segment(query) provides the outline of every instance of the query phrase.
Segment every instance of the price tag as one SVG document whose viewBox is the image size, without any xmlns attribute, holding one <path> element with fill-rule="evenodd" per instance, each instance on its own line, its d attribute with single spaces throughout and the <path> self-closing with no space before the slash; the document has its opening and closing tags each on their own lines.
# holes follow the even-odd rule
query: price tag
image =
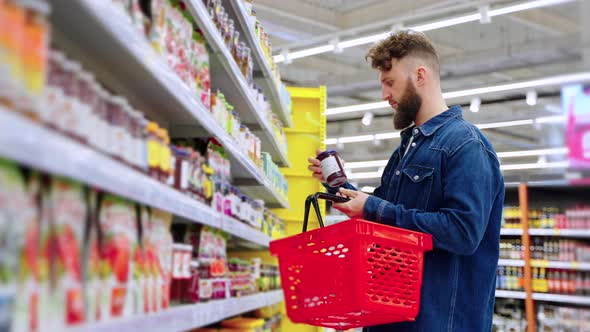
<svg viewBox="0 0 590 332">
<path fill-rule="evenodd" d="M 570 264 L 572 264 L 572 269 L 579 269 L 579 263 L 577 261 L 574 261 Z"/>
</svg>

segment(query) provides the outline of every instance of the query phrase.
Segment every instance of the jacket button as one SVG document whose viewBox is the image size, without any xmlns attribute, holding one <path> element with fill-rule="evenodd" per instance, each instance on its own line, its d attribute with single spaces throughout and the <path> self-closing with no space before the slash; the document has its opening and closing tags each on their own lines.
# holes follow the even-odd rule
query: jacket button
<svg viewBox="0 0 590 332">
<path fill-rule="evenodd" d="M 400 171 L 398 169 L 395 173 L 395 175 L 399 176 L 400 175 Z"/>
<path fill-rule="evenodd" d="M 410 145 L 413 147 L 417 146 L 416 145 L 416 143 L 414 142 Z"/>
<path fill-rule="evenodd" d="M 418 180 L 419 178 L 418 174 L 417 176 L 416 174 L 413 178 L 415 179 L 413 180 Z"/>
</svg>

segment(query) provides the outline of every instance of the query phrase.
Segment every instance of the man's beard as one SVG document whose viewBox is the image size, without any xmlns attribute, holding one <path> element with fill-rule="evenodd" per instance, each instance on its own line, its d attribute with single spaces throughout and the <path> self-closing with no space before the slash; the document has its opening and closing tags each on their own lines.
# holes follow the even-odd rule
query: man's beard
<svg viewBox="0 0 590 332">
<path fill-rule="evenodd" d="M 415 86 L 408 77 L 407 85 L 403 95 L 401 99 L 397 105 L 397 109 L 394 111 L 394 115 L 393 120 L 395 129 L 400 130 L 406 128 L 412 124 L 416 119 L 417 114 L 420 109 L 422 104 L 422 99 L 416 92 Z"/>
</svg>

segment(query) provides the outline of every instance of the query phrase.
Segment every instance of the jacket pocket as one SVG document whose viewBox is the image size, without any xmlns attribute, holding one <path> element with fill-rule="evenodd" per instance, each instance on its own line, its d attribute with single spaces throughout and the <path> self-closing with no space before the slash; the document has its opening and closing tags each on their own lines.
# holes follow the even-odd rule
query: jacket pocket
<svg viewBox="0 0 590 332">
<path fill-rule="evenodd" d="M 426 210 L 430 197 L 434 175 L 434 168 L 417 165 L 409 165 L 402 170 L 403 176 L 399 200 L 407 209 L 415 209 Z"/>
</svg>

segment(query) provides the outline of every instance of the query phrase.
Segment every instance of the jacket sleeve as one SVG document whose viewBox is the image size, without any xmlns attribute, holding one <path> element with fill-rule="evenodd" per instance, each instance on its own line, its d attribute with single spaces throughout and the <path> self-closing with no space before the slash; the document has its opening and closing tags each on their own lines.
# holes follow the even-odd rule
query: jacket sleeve
<svg viewBox="0 0 590 332">
<path fill-rule="evenodd" d="M 480 242 L 484 235 L 495 198 L 504 190 L 502 177 L 497 159 L 493 153 L 487 150 L 479 140 L 474 139 L 466 142 L 452 154 L 448 158 L 442 179 L 444 200 L 443 207 L 436 212 L 426 212 L 415 209 L 408 209 L 374 196 L 368 198 L 363 211 L 365 219 L 425 233 L 432 235 L 435 247 L 457 254 L 470 255 L 478 248 Z"/>
</svg>

